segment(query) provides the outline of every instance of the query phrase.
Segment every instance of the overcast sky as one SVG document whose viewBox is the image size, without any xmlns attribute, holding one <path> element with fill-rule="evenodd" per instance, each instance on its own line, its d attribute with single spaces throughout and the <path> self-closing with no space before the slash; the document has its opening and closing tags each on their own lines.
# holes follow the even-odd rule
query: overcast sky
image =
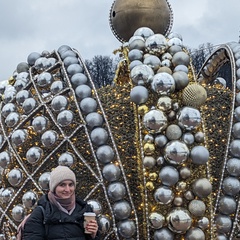
<svg viewBox="0 0 240 240">
<path fill-rule="evenodd" d="M 16 68 L 18 63 L 27 61 L 27 56 L 32 52 L 37 52 L 41 53 L 44 50 L 52 51 L 62 45 L 66 44 L 78 50 L 84 59 L 90 59 L 96 55 L 110 56 L 113 51 L 122 45 L 114 36 L 111 31 L 109 23 L 109 13 L 114 0 L 0 0 L 0 80 L 8 79 Z M 240 0 L 169 0 L 173 10 L 174 18 L 172 31 L 182 35 L 184 45 L 193 48 L 197 48 L 200 44 L 209 42 L 215 45 L 239 40 L 240 20 Z"/>
</svg>

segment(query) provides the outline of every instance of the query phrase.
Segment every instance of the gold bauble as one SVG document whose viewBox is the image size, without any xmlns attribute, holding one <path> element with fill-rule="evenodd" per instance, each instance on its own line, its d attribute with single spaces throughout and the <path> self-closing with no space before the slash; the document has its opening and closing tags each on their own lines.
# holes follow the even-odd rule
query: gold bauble
<svg viewBox="0 0 240 240">
<path fill-rule="evenodd" d="M 110 15 L 110 25 L 115 36 L 122 42 L 127 42 L 133 35 L 136 30 L 141 27 L 147 27 L 151 29 L 155 33 L 159 33 L 164 35 L 170 32 L 172 27 L 173 15 L 170 4 L 165 0 L 150 0 L 146 1 L 132 0 L 117 0 L 113 3 Z"/>
</svg>

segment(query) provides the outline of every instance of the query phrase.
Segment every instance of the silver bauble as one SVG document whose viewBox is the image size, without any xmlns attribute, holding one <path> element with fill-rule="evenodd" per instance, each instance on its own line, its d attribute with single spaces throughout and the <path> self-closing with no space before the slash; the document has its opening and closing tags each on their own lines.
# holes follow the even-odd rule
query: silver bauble
<svg viewBox="0 0 240 240">
<path fill-rule="evenodd" d="M 2 116 L 6 118 L 10 113 L 18 111 L 17 110 L 17 109 L 15 105 L 16 104 L 11 103 L 7 103 L 7 104 L 3 106 L 1 112 Z"/>
<path fill-rule="evenodd" d="M 4 169 L 7 168 L 7 167 L 9 164 L 11 160 L 11 156 L 9 152 L 5 151 L 4 151 L 0 153 L 0 167 Z"/>
<path fill-rule="evenodd" d="M 200 200 L 193 200 L 189 203 L 188 208 L 191 213 L 192 214 L 197 217 L 201 217 L 204 216 L 206 210 L 206 206 L 204 202 Z"/>
<path fill-rule="evenodd" d="M 150 133 L 158 133 L 165 129 L 167 126 L 167 118 L 163 112 L 162 111 L 153 109 L 146 113 L 143 118 L 143 122 L 144 126 L 148 129 Z"/>
<path fill-rule="evenodd" d="M 25 113 L 25 114 L 29 114 L 30 113 L 37 107 L 37 103 L 35 99 L 33 98 L 29 98 L 27 99 L 23 102 L 22 107 Z"/>
<path fill-rule="evenodd" d="M 90 97 L 88 97 L 84 98 L 83 100 L 81 100 L 80 104 L 79 104 L 82 111 L 86 114 L 93 113 L 91 112 L 96 112 L 97 108 L 97 104 L 96 100 Z"/>
<path fill-rule="evenodd" d="M 3 203 L 9 203 L 14 195 L 15 193 L 13 188 L 9 187 L 5 189 L 2 189 L 4 190 L 0 192 L 0 198 Z"/>
<path fill-rule="evenodd" d="M 126 194 L 126 189 L 124 185 L 120 182 L 113 182 L 115 183 L 111 183 L 108 187 L 107 193 L 108 193 L 109 198 L 113 200 L 114 201 L 118 201 L 123 199 Z"/>
<path fill-rule="evenodd" d="M 211 194 L 212 190 L 212 185 L 208 179 L 206 178 L 203 178 L 199 179 L 194 182 L 192 187 L 194 194 L 201 198 L 205 198 L 206 197 L 210 194 Z"/>
<path fill-rule="evenodd" d="M 109 163 L 110 164 L 105 165 L 103 168 L 102 172 L 105 179 L 110 182 L 117 181 L 119 178 L 121 173 L 120 169 L 117 165 Z"/>
<path fill-rule="evenodd" d="M 153 168 L 156 164 L 156 159 L 154 157 L 150 156 L 145 156 L 143 159 L 143 163 L 144 167 L 149 168 Z"/>
<path fill-rule="evenodd" d="M 195 141 L 199 143 L 203 143 L 204 141 L 204 133 L 202 132 L 197 132 L 194 137 L 195 137 Z"/>
<path fill-rule="evenodd" d="M 71 76 L 72 76 L 77 73 L 82 73 L 83 71 L 83 67 L 78 64 L 72 64 L 68 66 L 67 69 L 67 73 Z"/>
<path fill-rule="evenodd" d="M 13 219 L 17 222 L 20 222 L 24 219 L 25 215 L 25 210 L 23 206 L 19 204 L 15 206 L 14 206 L 12 210 L 12 215 Z"/>
<path fill-rule="evenodd" d="M 174 92 L 175 88 L 175 82 L 172 76 L 169 74 L 165 72 L 160 72 L 162 73 L 158 73 L 155 75 L 154 76 L 152 80 L 151 86 L 154 91 L 161 95 L 167 95 Z"/>
<path fill-rule="evenodd" d="M 101 127 L 103 123 L 103 119 L 102 115 L 96 112 L 91 112 L 93 113 L 89 113 L 86 117 L 86 120 L 85 118 L 88 128 L 89 126 L 91 130 L 92 129 L 96 127 Z"/>
<path fill-rule="evenodd" d="M 102 215 L 98 217 L 98 223 L 99 231 L 104 234 L 108 232 L 111 226 L 111 223 L 109 217 L 104 215 Z"/>
<path fill-rule="evenodd" d="M 97 216 L 99 216 L 102 212 L 102 207 L 99 201 L 92 199 L 90 200 L 88 200 L 87 203 L 92 207 L 93 211 L 96 215 Z"/>
<path fill-rule="evenodd" d="M 6 118 L 5 122 L 8 127 L 12 127 L 16 126 L 16 125 L 19 121 L 20 120 L 20 116 L 19 113 L 15 112 L 11 112 Z"/>
<path fill-rule="evenodd" d="M 133 49 L 144 50 L 145 46 L 145 39 L 141 36 L 133 36 L 129 39 L 128 43 L 129 45 L 129 49 L 131 50 Z"/>
<path fill-rule="evenodd" d="M 157 108 L 162 111 L 167 112 L 171 110 L 172 108 L 172 100 L 171 98 L 167 96 L 162 96 L 164 97 L 160 97 L 158 100 L 157 104 Z"/>
<path fill-rule="evenodd" d="M 133 68 L 130 73 L 130 77 L 135 84 L 138 84 L 139 81 L 144 81 L 142 82 L 146 83 L 153 77 L 154 73 L 154 72 L 151 67 L 147 66 L 149 65 L 141 64 L 143 65 L 138 65 Z"/>
<path fill-rule="evenodd" d="M 146 48 L 149 52 L 149 53 L 153 54 L 157 54 L 157 55 L 161 54 L 165 52 L 168 46 L 167 43 L 167 41 L 164 35 L 160 34 L 155 34 L 147 38 L 145 44 Z"/>
<path fill-rule="evenodd" d="M 181 128 L 185 130 L 191 130 L 189 131 L 196 129 L 201 123 L 201 116 L 200 111 L 194 108 L 188 107 L 183 107 L 177 114 L 178 123 Z"/>
<path fill-rule="evenodd" d="M 36 60 L 41 57 L 41 54 L 37 52 L 33 52 L 29 54 L 27 58 L 27 61 L 30 66 L 33 66 L 34 65 Z"/>
<path fill-rule="evenodd" d="M 25 90 L 23 90 L 19 91 L 16 95 L 16 101 L 19 105 L 23 105 L 22 104 L 26 99 L 30 97 L 30 95 L 29 91 Z"/>
<path fill-rule="evenodd" d="M 28 191 L 25 193 L 24 194 L 22 198 L 22 203 L 24 206 L 25 207 L 28 209 L 29 209 L 33 208 L 36 204 L 38 199 L 38 196 L 32 191 Z"/>
<path fill-rule="evenodd" d="M 84 84 L 77 86 L 75 90 L 76 96 L 77 96 L 79 100 L 83 99 L 87 97 L 91 97 L 92 95 L 92 90 L 88 85 Z"/>
<path fill-rule="evenodd" d="M 141 61 L 143 58 L 143 51 L 142 51 L 138 49 L 133 49 L 129 51 L 128 54 L 128 58 L 130 61 L 139 60 Z"/>
<path fill-rule="evenodd" d="M 54 80 L 54 79 L 51 73 L 47 72 L 44 72 L 40 74 L 39 75 L 37 79 L 37 85 L 40 87 L 46 87 L 50 85 L 51 85 L 51 84 Z"/>
<path fill-rule="evenodd" d="M 156 146 L 161 147 L 163 147 L 167 144 L 168 140 L 165 135 L 161 134 L 156 136 L 154 141 Z"/>
<path fill-rule="evenodd" d="M 70 65 L 73 64 L 77 64 L 78 62 L 78 61 L 77 57 L 71 56 L 66 57 L 63 61 L 64 65 L 66 68 Z"/>
<path fill-rule="evenodd" d="M 189 154 L 189 150 L 187 146 L 184 142 L 177 140 L 172 140 L 174 141 L 170 141 L 165 147 L 164 152 L 164 156 L 166 160 L 172 164 L 180 164 L 184 162 L 188 159 Z"/>
<path fill-rule="evenodd" d="M 127 239 L 131 237 L 135 234 L 136 228 L 134 221 L 130 220 L 123 220 L 125 221 L 121 221 L 117 224 L 117 228 L 119 233 L 122 237 L 127 238 Z"/>
<path fill-rule="evenodd" d="M 164 167 L 160 170 L 159 177 L 162 183 L 163 184 L 167 186 L 172 186 L 176 184 L 178 182 L 179 178 L 179 174 L 176 168 L 175 168 L 171 166 L 166 166 Z"/>
<path fill-rule="evenodd" d="M 188 132 L 186 134 L 185 132 L 182 136 L 182 140 L 188 145 L 192 145 L 194 142 L 194 137 L 192 133 Z"/>
<path fill-rule="evenodd" d="M 167 228 L 163 228 L 154 232 L 154 240 L 174 240 L 174 234 Z"/>
<path fill-rule="evenodd" d="M 233 177 L 226 177 L 223 181 L 222 186 L 223 192 L 228 195 L 231 196 L 235 196 L 239 194 L 240 188 L 240 182 L 237 178 Z"/>
<path fill-rule="evenodd" d="M 222 196 L 219 201 L 219 209 L 220 213 L 224 214 L 225 215 L 229 215 L 234 214 L 237 208 L 237 204 L 235 199 L 233 197 L 227 196 Z"/>
<path fill-rule="evenodd" d="M 240 159 L 236 158 L 231 158 L 227 161 L 227 165 L 226 168 L 228 172 L 231 176 L 239 177 L 240 175 Z"/>
<path fill-rule="evenodd" d="M 103 145 L 101 146 L 97 149 L 96 154 L 97 158 L 100 162 L 105 164 L 111 162 L 113 160 L 114 156 L 115 156 L 114 151 L 111 146 L 107 145 Z"/>
<path fill-rule="evenodd" d="M 48 128 L 49 120 L 44 116 L 37 116 L 37 117 L 33 119 L 32 124 L 33 127 L 36 132 L 40 133 L 44 131 Z"/>
<path fill-rule="evenodd" d="M 26 143 L 27 137 L 28 139 L 28 134 L 26 130 L 24 129 L 19 129 L 13 132 L 11 137 L 12 143 L 16 146 L 21 146 L 25 141 Z"/>
<path fill-rule="evenodd" d="M 169 213 L 167 217 L 168 227 L 170 230 L 176 233 L 185 233 L 192 225 L 192 220 L 191 215 L 186 209 L 182 208 L 175 208 Z"/>
<path fill-rule="evenodd" d="M 216 222 L 217 232 L 222 233 L 229 233 L 230 229 L 231 231 L 232 225 L 232 221 L 230 216 L 222 215 L 220 214 L 216 216 Z"/>
<path fill-rule="evenodd" d="M 183 89 L 188 85 L 189 81 L 188 74 L 182 71 L 177 71 L 172 74 L 172 75 L 175 81 L 175 85 L 177 90 L 179 90 Z"/>
<path fill-rule="evenodd" d="M 144 64 L 139 60 L 136 60 L 132 61 L 129 65 L 129 70 L 132 71 L 132 69 L 136 66 Z"/>
<path fill-rule="evenodd" d="M 90 135 L 92 141 L 96 146 L 100 146 L 106 144 L 106 143 L 108 139 L 108 133 L 104 128 L 98 127 L 94 129 L 93 129 Z"/>
<path fill-rule="evenodd" d="M 68 110 L 64 110 L 60 112 L 57 116 L 57 124 L 58 122 L 59 126 L 64 127 L 68 126 L 72 123 L 74 119 L 74 115 L 72 111 Z"/>
<path fill-rule="evenodd" d="M 145 64 L 151 67 L 154 71 L 155 72 L 157 71 L 160 66 L 161 62 L 159 58 L 157 56 L 153 55 L 150 55 L 144 59 L 143 64 Z"/>
<path fill-rule="evenodd" d="M 47 190 L 49 189 L 50 173 L 51 172 L 46 172 L 42 174 L 41 175 L 38 180 L 38 183 L 42 189 L 43 190 Z"/>
<path fill-rule="evenodd" d="M 234 138 L 235 138 L 239 139 L 240 137 L 240 122 L 238 122 L 234 124 L 232 130 Z"/>
<path fill-rule="evenodd" d="M 33 146 L 35 147 L 31 147 L 27 152 L 26 155 L 26 159 L 29 163 L 33 165 L 35 164 L 42 158 L 43 154 L 43 150 L 39 147 Z"/>
<path fill-rule="evenodd" d="M 136 36 L 140 36 L 144 38 L 145 40 L 149 37 L 153 35 L 154 35 L 154 33 L 152 29 L 148 27 L 141 27 L 139 28 L 135 31 L 133 35 Z"/>
<path fill-rule="evenodd" d="M 149 94 L 147 88 L 146 88 L 143 86 L 136 86 L 131 90 L 130 94 L 131 102 L 132 100 L 135 104 L 139 105 L 145 103 L 148 99 Z"/>
<path fill-rule="evenodd" d="M 205 233 L 199 228 L 194 227 L 194 228 L 189 229 L 186 234 L 185 237 L 186 240 L 205 240 L 206 238 Z"/>
<path fill-rule="evenodd" d="M 86 84 L 88 81 L 88 79 L 84 73 L 77 73 L 73 75 L 70 80 L 71 80 L 71 84 L 72 83 L 74 88 L 82 84 Z"/>
<path fill-rule="evenodd" d="M 60 95 L 55 97 L 54 97 L 51 103 L 51 106 L 53 110 L 54 111 L 58 112 L 66 109 L 68 105 L 68 99 L 64 96 Z"/>
<path fill-rule="evenodd" d="M 157 202 L 161 204 L 165 204 L 163 205 L 169 204 L 173 201 L 174 197 L 174 193 L 173 192 L 170 188 L 164 186 L 157 188 L 154 194 L 154 197 Z"/>
<path fill-rule="evenodd" d="M 179 139 L 182 135 L 182 131 L 180 127 L 179 126 L 175 124 L 172 124 L 168 126 L 166 130 L 166 135 L 169 140 L 175 140 Z"/>
<path fill-rule="evenodd" d="M 202 217 L 204 218 L 199 219 L 197 224 L 198 226 L 199 227 L 204 230 L 208 228 L 209 226 L 210 221 L 209 220 L 207 217 Z"/>
<path fill-rule="evenodd" d="M 73 154 L 69 152 L 65 152 L 61 154 L 58 159 L 58 163 L 59 165 L 71 167 L 74 163 L 75 159 Z"/>
<path fill-rule="evenodd" d="M 124 200 L 116 202 L 113 206 L 113 212 L 116 218 L 116 219 L 121 220 L 123 220 L 129 218 L 129 217 L 131 213 L 131 207 L 129 203 L 127 201 Z"/>
<path fill-rule="evenodd" d="M 183 65 L 188 66 L 190 62 L 190 56 L 186 53 L 182 51 L 180 51 L 178 52 L 173 55 L 172 62 L 174 66 L 181 65 Z"/>
<path fill-rule="evenodd" d="M 240 158 L 240 140 L 233 140 L 230 145 L 230 152 L 233 157 L 235 157 Z"/>
<path fill-rule="evenodd" d="M 209 152 L 207 148 L 203 146 L 196 146 L 194 147 L 193 147 L 190 153 L 190 158 L 191 158 L 193 163 L 198 165 L 202 165 L 207 163 L 209 158 Z"/>
<path fill-rule="evenodd" d="M 152 212 L 149 216 L 149 218 L 150 226 L 155 229 L 159 229 L 163 227 L 165 221 L 165 217 L 161 214 L 156 212 Z"/>
<path fill-rule="evenodd" d="M 50 147 L 51 147 L 56 143 L 58 139 L 58 135 L 55 131 L 51 130 L 47 130 L 49 131 L 44 132 L 41 137 L 41 141 L 44 146 L 49 148 Z"/>
<path fill-rule="evenodd" d="M 19 186 L 23 179 L 23 175 L 21 170 L 17 168 L 15 168 L 11 170 L 7 175 L 8 181 L 11 185 L 12 186 L 17 187 L 15 186 Z"/>
</svg>

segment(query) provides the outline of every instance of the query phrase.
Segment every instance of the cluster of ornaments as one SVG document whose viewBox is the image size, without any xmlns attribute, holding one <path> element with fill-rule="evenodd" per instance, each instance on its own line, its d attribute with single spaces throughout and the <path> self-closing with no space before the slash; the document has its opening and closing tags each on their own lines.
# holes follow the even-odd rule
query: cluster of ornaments
<svg viewBox="0 0 240 240">
<path fill-rule="evenodd" d="M 78 52 L 66 45 L 62 45 L 58 50 L 51 53 L 45 51 L 41 53 L 33 52 L 28 56 L 27 61 L 19 64 L 10 83 L 2 84 L 1 89 L 2 100 L 1 108 L 0 163 L 1 176 L 4 183 L 0 191 L 1 226 L 7 225 L 2 221 L 6 218 L 13 229 L 23 220 L 27 213 L 35 207 L 40 196 L 49 189 L 50 170 L 58 165 L 63 165 L 74 168 L 74 164 L 80 161 L 86 168 L 90 169 L 89 173 L 95 177 L 96 183 L 88 183 L 102 186 L 103 179 L 109 183 L 104 191 L 107 204 L 110 208 L 108 216 L 104 215 L 101 203 L 95 199 L 87 198 L 98 218 L 99 228 L 102 234 L 113 234 L 128 238 L 134 234 L 136 229 L 134 221 L 128 219 L 131 214 L 132 209 L 129 190 L 127 183 L 123 184 L 120 180 L 122 173 L 120 160 L 116 158 L 116 147 L 109 131 L 110 127 L 105 119 L 104 112 L 90 76 L 83 61 Z M 76 148 L 76 138 L 85 136 L 92 152 L 92 159 L 101 173 L 93 171 L 89 162 L 81 155 L 81 150 Z M 0 238 L 5 239 L 5 235 L 1 233 Z M 63 151 L 69 147 L 71 151 Z M 19 199 L 23 201 L 16 203 Z"/>
<path fill-rule="evenodd" d="M 209 152 L 204 143 L 205 141 L 202 129 L 202 121 L 200 107 L 205 103 L 207 96 L 205 89 L 197 83 L 191 83 L 189 79 L 190 59 L 189 55 L 183 47 L 182 38 L 179 34 L 171 33 L 166 37 L 161 34 L 155 34 L 150 28 L 145 27 L 137 29 L 126 45 L 128 48 L 128 55 L 130 75 L 133 85 L 130 95 L 131 100 L 137 105 L 141 123 L 141 128 L 143 133 L 142 140 L 142 160 L 147 173 L 146 184 L 150 194 L 153 194 L 156 205 L 161 205 L 164 209 L 168 208 L 168 212 L 165 216 L 162 212 L 149 212 L 149 225 L 155 230 L 154 235 L 154 240 L 170 240 L 183 235 L 185 239 L 192 240 L 196 239 L 201 240 L 207 239 L 206 231 L 210 231 L 210 215 L 207 216 L 207 198 L 211 195 L 212 189 L 211 181 L 207 178 L 207 171 L 201 177 L 196 179 L 192 175 L 192 169 L 207 165 L 209 158 Z M 157 96 L 157 101 L 154 102 L 150 99 L 152 95 Z M 156 168 L 159 170 L 157 176 L 153 177 Z M 158 179 L 158 183 L 153 183 L 153 179 Z M 189 177 L 194 180 L 189 184 Z"/>
<path fill-rule="evenodd" d="M 200 80 L 209 82 L 210 76 L 214 76 L 221 65 L 228 59 L 231 65 L 232 71 L 232 88 L 233 98 L 228 101 L 231 102 L 232 108 L 231 108 L 229 133 L 227 137 L 226 149 L 226 153 L 221 160 L 223 162 L 222 166 L 221 179 L 220 177 L 216 197 L 216 202 L 213 211 L 215 218 L 215 222 L 217 229 L 217 236 L 219 240 L 236 239 L 233 237 L 237 235 L 237 230 L 239 231 L 238 221 L 239 207 L 239 201 L 240 183 L 239 179 L 240 175 L 240 152 L 239 148 L 240 144 L 240 75 L 240 44 L 236 42 L 230 42 L 230 43 L 223 45 L 212 54 L 207 61 L 201 72 L 200 76 Z M 226 87 L 226 81 L 222 78 L 217 77 L 215 81 L 216 83 Z"/>
</svg>

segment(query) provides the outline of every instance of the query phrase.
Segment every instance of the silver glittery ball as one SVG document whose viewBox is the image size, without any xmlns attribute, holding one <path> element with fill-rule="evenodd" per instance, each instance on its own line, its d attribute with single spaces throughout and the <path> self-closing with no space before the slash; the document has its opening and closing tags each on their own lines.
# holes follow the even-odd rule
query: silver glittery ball
<svg viewBox="0 0 240 240">
<path fill-rule="evenodd" d="M 186 234 L 186 236 L 185 234 L 186 240 L 205 240 L 206 238 L 205 233 L 199 228 L 194 227 L 194 228 L 189 229 Z"/>
<path fill-rule="evenodd" d="M 117 225 L 118 231 L 121 236 L 128 239 L 129 238 L 133 236 L 135 234 L 136 228 L 134 221 L 130 220 L 123 220 L 125 221 L 120 221 Z"/>
<path fill-rule="evenodd" d="M 120 182 L 113 182 L 115 183 L 111 183 L 108 187 L 107 192 L 109 197 L 114 201 L 118 201 L 123 199 L 126 194 L 126 189 L 124 185 Z"/>
<path fill-rule="evenodd" d="M 121 173 L 120 169 L 117 165 L 110 163 L 104 166 L 102 171 L 103 173 L 104 178 L 108 181 L 110 182 L 117 181 L 119 178 Z"/>
<path fill-rule="evenodd" d="M 154 240 L 174 240 L 174 234 L 167 228 L 163 228 L 159 230 L 156 230 L 154 233 Z"/>
<path fill-rule="evenodd" d="M 198 197 L 203 198 L 207 197 L 212 191 L 212 185 L 209 180 L 205 178 L 203 178 L 196 180 L 193 184 L 193 191 Z"/>
<path fill-rule="evenodd" d="M 113 212 L 116 218 L 116 219 L 121 220 L 123 220 L 129 218 L 129 217 L 131 213 L 131 208 L 130 204 L 126 201 L 124 200 L 123 200 L 116 202 L 113 206 Z"/>
<path fill-rule="evenodd" d="M 111 146 L 107 145 L 103 145 L 99 147 L 96 152 L 97 159 L 102 163 L 107 164 L 105 163 L 110 163 L 113 159 L 115 155 L 114 152 L 113 148 Z"/>
<path fill-rule="evenodd" d="M 231 215 L 231 214 L 235 213 L 237 206 L 236 200 L 232 197 L 228 196 L 222 196 L 219 201 L 219 211 L 223 214 L 227 215 Z"/>
<path fill-rule="evenodd" d="M 219 214 L 219 215 L 216 216 L 216 222 L 215 220 L 216 224 L 217 230 L 219 233 L 229 233 L 230 229 L 231 231 L 232 225 L 232 221 L 230 217 L 228 216 Z"/>
<path fill-rule="evenodd" d="M 240 159 L 236 158 L 232 158 L 228 160 L 226 170 L 227 168 L 228 173 L 232 176 L 239 177 L 240 175 Z"/>
<path fill-rule="evenodd" d="M 166 130 L 166 135 L 169 140 L 175 140 L 179 139 L 182 135 L 182 131 L 180 127 L 179 126 L 175 124 L 172 124 L 168 126 Z"/>
<path fill-rule="evenodd" d="M 193 200 L 189 203 L 188 207 L 189 211 L 195 216 L 200 217 L 204 215 L 206 210 L 206 206 L 204 202 L 200 200 Z"/>
<path fill-rule="evenodd" d="M 239 194 L 240 188 L 240 181 L 235 177 L 227 177 L 223 180 L 223 184 L 222 187 L 225 194 L 232 196 L 237 196 L 235 195 Z"/>
</svg>

